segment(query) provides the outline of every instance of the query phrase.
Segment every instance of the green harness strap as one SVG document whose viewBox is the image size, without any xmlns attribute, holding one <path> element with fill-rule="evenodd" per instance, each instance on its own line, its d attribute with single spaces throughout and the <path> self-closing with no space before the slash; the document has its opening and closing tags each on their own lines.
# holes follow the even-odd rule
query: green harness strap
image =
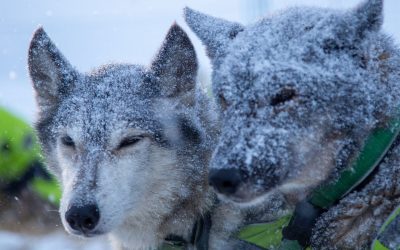
<svg viewBox="0 0 400 250">
<path fill-rule="evenodd" d="M 364 144 L 364 146 L 357 158 L 351 164 L 351 165 L 342 172 L 337 180 L 322 186 L 312 193 L 311 198 L 307 201 L 317 209 L 326 209 L 330 207 L 360 184 L 379 164 L 393 144 L 400 132 L 400 119 L 394 119 L 389 122 L 387 127 L 381 128 L 377 128 L 369 135 Z M 257 226 L 250 225 L 245 227 L 239 232 L 238 237 L 240 239 L 258 246 L 264 249 L 304 249 L 297 240 L 292 240 L 282 239 L 282 229 L 290 223 L 287 215 L 275 222 L 257 224 Z M 310 219 L 316 221 L 315 217 Z M 293 215 L 292 221 L 295 216 L 297 215 Z"/>
<path fill-rule="evenodd" d="M 337 181 L 322 186 L 314 192 L 311 198 L 311 203 L 322 208 L 327 208 L 331 206 L 345 195 L 350 192 L 366 178 L 375 168 L 379 164 L 386 154 L 399 134 L 400 130 L 400 120 L 396 119 L 391 121 L 390 122 L 387 128 L 376 128 L 369 136 L 365 142 L 364 146 L 358 157 L 349 168 L 343 171 Z"/>
<path fill-rule="evenodd" d="M 393 249 L 400 250 L 400 206 L 395 209 L 395 210 L 388 218 L 383 225 L 379 231 L 377 237 L 374 241 L 372 245 L 371 250 L 386 250 Z"/>
</svg>

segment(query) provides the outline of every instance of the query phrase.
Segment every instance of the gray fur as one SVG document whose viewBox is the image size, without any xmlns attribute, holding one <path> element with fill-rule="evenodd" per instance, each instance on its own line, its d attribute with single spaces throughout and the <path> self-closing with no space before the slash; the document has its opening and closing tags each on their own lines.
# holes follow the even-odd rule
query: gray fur
<svg viewBox="0 0 400 250">
<path fill-rule="evenodd" d="M 37 127 L 49 168 L 57 175 L 63 187 L 63 195 L 60 211 L 63 222 L 67 230 L 74 233 L 65 222 L 64 215 L 68 207 L 74 204 L 84 204 L 96 202 L 100 208 L 101 221 L 93 235 L 110 233 L 117 247 L 144 249 L 158 245 L 167 234 L 174 233 L 187 237 L 195 219 L 207 210 L 210 204 L 210 196 L 207 190 L 206 173 L 207 156 L 210 149 L 203 147 L 202 142 L 206 132 L 190 114 L 195 113 L 195 78 L 197 70 L 196 56 L 192 46 L 186 35 L 179 26 L 175 25 L 171 28 L 159 53 L 150 67 L 116 64 L 103 66 L 89 73 L 79 73 L 67 62 L 42 29 L 38 29 L 33 37 L 29 53 L 29 69 L 37 95 L 40 112 Z M 174 121 L 179 118 L 186 119 L 200 139 L 194 144 L 188 143 L 178 130 L 174 141 L 164 132 L 175 129 Z M 118 149 L 120 141 L 131 133 L 131 129 L 144 131 L 145 137 L 133 147 Z M 62 145 L 60 138 L 67 134 L 74 140 L 76 149 L 70 149 Z M 124 161 L 131 162 L 128 166 L 122 165 Z M 169 120 L 164 117 L 174 118 Z"/>
<path fill-rule="evenodd" d="M 372 241 L 376 236 L 379 229 L 383 224 L 389 215 L 400 203 L 400 188 L 399 184 L 400 172 L 400 149 L 398 140 L 395 147 L 388 154 L 384 161 L 381 163 L 377 172 L 364 188 L 360 190 L 356 190 L 346 197 L 337 205 L 328 210 L 319 220 L 315 226 L 312 238 L 313 244 L 319 248 L 326 249 L 368 249 Z M 393 232 L 392 237 L 399 233 L 398 230 L 397 233 Z M 395 240 L 395 237 L 390 240 Z"/>
<path fill-rule="evenodd" d="M 207 45 L 206 49 L 209 57 L 213 59 L 222 56 L 224 53 L 224 49 L 229 42 L 240 32 L 245 28 L 240 23 L 227 22 L 221 19 L 202 15 L 189 14 L 185 16 L 187 23 L 193 24 L 191 27 L 195 33 L 206 33 L 202 38 L 203 42 Z M 190 12 L 193 10 L 187 9 L 185 10 Z"/>
<path fill-rule="evenodd" d="M 218 120 L 212 102 L 196 85 L 197 63 L 195 51 L 185 32 L 176 24 L 171 27 L 159 52 L 149 67 L 120 64 L 104 65 L 88 73 L 80 73 L 68 63 L 41 27 L 35 32 L 29 51 L 28 63 L 39 109 L 39 118 L 36 126 L 49 169 L 58 177 L 63 189 L 60 212 L 64 227 L 72 234 L 81 235 L 70 227 L 65 218 L 65 213 L 71 205 L 82 206 L 95 203 L 99 207 L 100 221 L 94 231 L 82 235 L 88 237 L 109 233 L 115 249 L 153 249 L 160 245 L 165 237 L 171 234 L 180 236 L 189 241 L 194 222 L 209 210 L 212 216 L 209 249 L 254 249 L 256 247 L 234 239 L 237 231 L 247 220 L 250 209 L 245 210 L 223 203 L 215 204 L 215 194 L 208 188 L 207 167 L 218 136 Z M 124 148 L 119 147 L 125 138 L 131 135 L 144 137 L 135 144 Z M 63 139 L 67 134 L 74 142 L 74 147 L 63 145 Z"/>
<path fill-rule="evenodd" d="M 383 0 L 369 0 L 354 9 L 346 11 L 305 7 L 292 8 L 240 29 L 232 38 L 225 32 L 241 25 L 212 17 L 187 8 L 185 12 L 186 21 L 211 53 L 213 68 L 212 81 L 213 93 L 219 104 L 221 113 L 221 137 L 211 161 L 211 169 L 237 169 L 241 172 L 243 183 L 235 194 L 225 198 L 238 202 L 253 204 L 259 201 L 268 202 L 269 192 L 281 192 L 288 207 L 305 198 L 320 183 L 335 179 L 362 147 L 364 140 L 374 127 L 386 126 L 386 121 L 391 117 L 399 115 L 400 97 L 400 57 L 399 50 L 390 37 L 381 31 Z M 377 194 L 378 203 L 368 202 L 371 197 L 366 190 L 380 190 L 386 184 L 390 190 L 398 188 L 396 176 L 400 162 L 396 161 L 380 167 L 376 177 L 361 190 L 354 193 L 324 215 L 317 227 L 313 244 L 316 249 L 336 248 L 343 249 L 369 245 L 382 221 L 399 202 L 396 192 L 385 192 Z M 352 208 L 346 199 L 352 200 L 354 206 L 370 206 L 369 211 L 381 211 L 374 213 L 375 217 L 363 210 L 357 213 L 357 217 L 365 219 L 365 223 L 353 224 L 349 231 L 342 231 L 343 227 L 330 224 Z M 392 157 L 397 158 L 399 154 L 394 148 Z M 330 235 L 335 231 L 342 241 Z M 382 203 L 391 205 L 380 210 Z"/>
</svg>

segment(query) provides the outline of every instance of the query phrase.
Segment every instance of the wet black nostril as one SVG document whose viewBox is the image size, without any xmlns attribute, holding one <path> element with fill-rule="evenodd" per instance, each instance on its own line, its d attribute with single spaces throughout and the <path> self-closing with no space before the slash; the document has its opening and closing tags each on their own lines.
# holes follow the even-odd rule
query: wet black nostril
<svg viewBox="0 0 400 250">
<path fill-rule="evenodd" d="M 228 195 L 231 195 L 235 193 L 240 185 L 242 179 L 241 178 L 240 171 L 236 169 L 221 169 L 217 170 L 211 170 L 209 174 L 209 179 L 210 185 L 212 185 L 217 191 L 217 192 Z"/>
<path fill-rule="evenodd" d="M 66 219 L 68 223 L 72 229 L 76 230 L 80 229 L 77 227 L 77 224 L 74 218 L 70 218 L 70 217 Z"/>
<path fill-rule="evenodd" d="M 87 229 L 90 230 L 94 229 L 94 227 L 95 227 L 97 223 L 95 218 L 91 217 L 86 219 L 85 219 L 82 224 L 82 227 Z"/>
<path fill-rule="evenodd" d="M 87 232 L 93 230 L 97 225 L 100 218 L 100 214 L 99 211 L 98 206 L 90 204 L 92 205 L 80 206 L 71 206 L 65 215 L 65 218 L 67 222 L 73 230 L 75 230 L 83 232 Z"/>
<path fill-rule="evenodd" d="M 229 188 L 233 186 L 232 182 L 230 181 L 223 181 L 222 183 L 222 187 L 225 188 Z"/>
</svg>

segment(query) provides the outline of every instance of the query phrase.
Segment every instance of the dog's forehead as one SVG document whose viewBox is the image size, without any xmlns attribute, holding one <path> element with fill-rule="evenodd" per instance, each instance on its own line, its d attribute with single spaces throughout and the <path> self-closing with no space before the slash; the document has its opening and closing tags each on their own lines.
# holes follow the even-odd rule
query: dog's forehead
<svg viewBox="0 0 400 250">
<path fill-rule="evenodd" d="M 380 33 L 371 33 L 362 40 L 344 39 L 340 29 L 344 27 L 343 12 L 330 10 L 306 9 L 302 8 L 290 10 L 280 15 L 268 18 L 247 28 L 234 39 L 228 48 L 227 55 L 217 61 L 213 75 L 213 89 L 216 96 L 222 95 L 228 105 L 224 121 L 229 126 L 243 127 L 250 123 L 257 124 L 254 129 L 261 124 L 275 123 L 284 128 L 289 122 L 309 126 L 311 121 L 320 127 L 324 127 L 324 123 L 332 124 L 337 129 L 348 128 L 360 123 L 367 129 L 385 116 L 390 116 L 395 111 L 390 107 L 397 107 L 398 97 L 393 94 L 389 86 L 396 86 L 396 80 L 387 81 L 390 71 L 386 68 L 389 64 L 379 59 L 384 51 L 394 51 L 387 45 L 386 38 Z M 330 42 L 343 42 L 344 46 L 329 51 Z M 377 106 L 382 117 L 376 116 Z M 377 84 L 383 80 L 388 84 Z M 368 57 L 375 57 L 379 60 L 372 60 Z M 284 98 L 289 93 L 292 98 Z M 294 30 L 295 35 L 291 34 L 290 30 Z"/>
<path fill-rule="evenodd" d="M 81 131 L 91 136 L 95 135 L 108 136 L 116 130 L 127 128 L 139 128 L 146 131 L 154 131 L 158 125 L 153 119 L 152 98 L 155 94 L 147 85 L 147 73 L 144 68 L 128 65 L 114 65 L 103 68 L 101 68 L 83 77 L 74 90 L 65 100 L 59 114 L 62 118 L 61 120 L 70 125 L 77 127 Z"/>
<path fill-rule="evenodd" d="M 317 85 L 324 82 L 328 82 L 330 78 L 335 78 L 332 72 L 338 71 L 349 72 L 351 67 L 358 66 L 352 61 L 356 60 L 345 49 L 334 55 L 326 54 L 323 47 L 325 41 L 337 39 L 335 31 L 341 21 L 342 12 L 335 10 L 323 10 L 316 8 L 303 7 L 290 9 L 276 16 L 268 17 L 253 25 L 248 27 L 234 39 L 228 48 L 227 55 L 220 60 L 214 72 L 213 88 L 216 93 L 224 93 L 226 99 L 231 95 L 235 101 L 246 101 L 250 98 L 257 100 L 264 98 L 269 98 L 284 87 L 294 87 L 301 92 L 311 91 Z"/>
<path fill-rule="evenodd" d="M 233 47 L 241 46 L 245 43 L 252 47 L 260 49 L 257 52 L 266 52 L 259 55 L 267 56 L 272 60 L 287 61 L 286 55 L 291 55 L 301 53 L 297 47 L 303 47 L 309 45 L 304 43 L 310 41 L 312 42 L 319 41 L 321 37 L 331 37 L 336 36 L 337 29 L 343 22 L 343 11 L 310 7 L 294 7 L 286 10 L 276 15 L 265 18 L 254 24 L 247 27 L 244 32 L 239 34 L 233 42 Z"/>
<path fill-rule="evenodd" d="M 122 97 L 126 97 L 128 95 L 139 95 L 145 98 L 149 97 L 152 94 L 150 89 L 146 89 L 146 84 L 149 77 L 149 74 L 145 68 L 137 65 L 113 64 L 115 65 L 107 65 L 100 67 L 85 75 L 84 79 L 84 83 L 77 86 L 83 90 L 87 89 L 92 94 L 96 96 L 118 99 Z"/>
</svg>

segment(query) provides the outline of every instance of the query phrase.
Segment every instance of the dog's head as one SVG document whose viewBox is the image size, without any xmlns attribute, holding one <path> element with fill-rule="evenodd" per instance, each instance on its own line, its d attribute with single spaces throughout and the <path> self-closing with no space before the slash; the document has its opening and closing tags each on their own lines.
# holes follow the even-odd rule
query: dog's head
<svg viewBox="0 0 400 250">
<path fill-rule="evenodd" d="M 393 115 L 399 104 L 398 70 L 399 62 L 398 54 L 389 38 L 380 32 L 383 3 L 378 0 L 370 0 L 351 10 L 345 11 L 311 8 L 294 8 L 264 19 L 250 26 L 246 26 L 206 15 L 190 9 L 184 10 L 187 23 L 203 42 L 213 65 L 212 85 L 214 95 L 220 107 L 222 124 L 220 141 L 214 154 L 211 165 L 210 180 L 219 192 L 235 201 L 242 202 L 253 200 L 277 187 L 289 194 L 298 192 L 306 194 L 306 190 L 322 181 L 336 169 L 346 166 L 372 128 L 383 123 L 386 118 Z"/>
<path fill-rule="evenodd" d="M 73 68 L 52 42 L 41 27 L 36 31 L 32 40 L 29 51 L 29 71 L 33 84 L 39 109 L 39 119 L 36 126 L 50 170 L 57 176 L 61 183 L 63 191 L 60 212 L 65 227 L 71 233 L 89 236 L 110 232 L 122 224 L 133 222 L 127 217 L 135 217 L 139 224 L 159 224 L 157 220 L 170 211 L 178 201 L 192 195 L 191 185 L 197 185 L 198 193 L 204 185 L 205 171 L 199 170 L 197 175 L 187 174 L 195 168 L 191 165 L 183 167 L 180 163 L 181 155 L 190 155 L 201 139 L 201 133 L 191 119 L 189 111 L 193 105 L 197 62 L 194 49 L 185 32 L 177 25 L 172 25 L 161 48 L 149 68 L 135 65 L 106 65 L 88 73 L 82 73 Z M 187 186 L 182 183 L 191 182 Z"/>
</svg>

